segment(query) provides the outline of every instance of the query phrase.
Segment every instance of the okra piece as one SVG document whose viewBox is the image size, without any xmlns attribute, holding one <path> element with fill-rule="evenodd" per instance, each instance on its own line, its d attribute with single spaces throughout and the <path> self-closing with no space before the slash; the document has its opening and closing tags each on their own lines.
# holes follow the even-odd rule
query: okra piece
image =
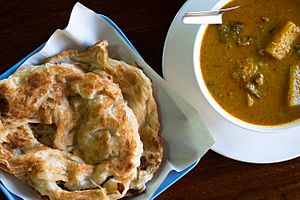
<svg viewBox="0 0 300 200">
<path fill-rule="evenodd" d="M 266 53 L 267 52 L 274 57 L 280 60 L 284 58 L 289 51 L 291 50 L 293 42 L 295 41 L 300 32 L 300 28 L 295 25 L 294 23 L 289 21 L 280 29 L 276 31 L 271 41 L 268 45 L 266 49 Z"/>
<path fill-rule="evenodd" d="M 299 65 L 295 65 L 290 68 L 289 90 L 288 99 L 289 106 L 295 106 L 300 105 L 300 67 Z"/>
</svg>

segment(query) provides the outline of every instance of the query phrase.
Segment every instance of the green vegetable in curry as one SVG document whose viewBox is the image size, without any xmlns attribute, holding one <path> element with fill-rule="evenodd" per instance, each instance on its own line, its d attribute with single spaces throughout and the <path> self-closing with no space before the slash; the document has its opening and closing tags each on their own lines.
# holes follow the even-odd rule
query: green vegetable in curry
<svg viewBox="0 0 300 200">
<path fill-rule="evenodd" d="M 223 25 L 209 25 L 207 29 L 202 42 L 200 60 L 203 77 L 211 94 L 221 107 L 234 116 L 244 121 L 255 124 L 262 125 L 277 125 L 291 122 L 300 118 L 300 68 L 300 39 L 299 35 L 300 17 L 300 1 L 292 0 L 287 0 L 282 3 L 282 0 L 266 0 L 262 1 L 248 0 L 232 0 L 226 7 L 238 5 L 242 8 L 223 14 Z"/>
<path fill-rule="evenodd" d="M 284 26 L 277 30 L 272 39 L 269 43 L 266 49 L 267 52 L 275 58 L 279 59 L 280 60 L 284 58 L 291 49 L 294 42 L 298 36 L 300 32 L 300 29 L 294 23 L 289 21 L 290 22 L 285 23 Z"/>
<path fill-rule="evenodd" d="M 290 81 L 289 96 L 288 100 L 289 102 L 289 106 L 296 106 L 300 105 L 300 67 L 297 65 L 290 67 Z"/>
<path fill-rule="evenodd" d="M 245 26 L 243 23 L 239 22 L 233 22 L 231 23 L 225 23 L 219 26 L 219 29 L 220 33 L 219 40 L 220 42 L 226 44 L 230 38 L 236 40 L 237 38 L 243 30 Z"/>
</svg>

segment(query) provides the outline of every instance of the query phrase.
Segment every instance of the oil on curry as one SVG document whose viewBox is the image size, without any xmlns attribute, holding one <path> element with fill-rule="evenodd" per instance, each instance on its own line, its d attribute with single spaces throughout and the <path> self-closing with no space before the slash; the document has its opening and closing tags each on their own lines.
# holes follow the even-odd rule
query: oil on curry
<svg viewBox="0 0 300 200">
<path fill-rule="evenodd" d="M 292 122 L 300 118 L 300 16 L 300 0 L 267 0 L 234 0 L 224 7 L 227 7 L 240 4 L 241 8 L 224 14 L 222 25 L 209 25 L 206 31 L 202 42 L 200 60 L 203 77 L 206 84 L 211 94 L 221 107 L 234 116 L 246 122 L 258 125 L 277 125 Z"/>
</svg>

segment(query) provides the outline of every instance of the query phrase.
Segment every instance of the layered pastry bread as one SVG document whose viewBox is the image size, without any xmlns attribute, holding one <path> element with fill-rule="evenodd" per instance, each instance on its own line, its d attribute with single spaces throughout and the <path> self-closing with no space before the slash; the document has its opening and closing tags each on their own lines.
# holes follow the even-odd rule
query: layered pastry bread
<svg viewBox="0 0 300 200">
<path fill-rule="evenodd" d="M 31 186 L 39 197 L 54 199 L 119 199 L 125 196 L 136 195 L 146 190 L 146 183 L 151 180 L 159 168 L 162 161 L 163 153 L 162 141 L 158 134 L 160 125 L 158 116 L 157 107 L 153 94 L 151 80 L 137 67 L 109 57 L 107 49 L 108 41 L 99 41 L 85 51 L 67 50 L 43 61 L 40 65 L 20 67 L 16 72 L 6 79 L 0 81 L 0 169 L 4 170 Z"/>
</svg>

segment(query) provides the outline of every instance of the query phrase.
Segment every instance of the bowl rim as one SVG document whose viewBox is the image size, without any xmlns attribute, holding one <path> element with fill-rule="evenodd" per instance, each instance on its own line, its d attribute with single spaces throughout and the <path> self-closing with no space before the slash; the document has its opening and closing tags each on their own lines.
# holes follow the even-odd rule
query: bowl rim
<svg viewBox="0 0 300 200">
<path fill-rule="evenodd" d="M 268 133 L 274 133 L 293 128 L 299 127 L 300 122 L 300 118 L 293 121 L 281 124 L 275 125 L 258 125 L 247 122 L 240 119 L 232 115 L 219 105 L 212 95 L 207 87 L 202 75 L 201 64 L 200 60 L 201 52 L 202 41 L 205 34 L 206 30 L 209 25 L 205 24 L 199 26 L 193 46 L 193 62 L 194 74 L 201 92 L 205 99 L 214 110 L 219 114 L 226 120 L 233 124 L 245 129 L 257 132 Z M 211 10 L 218 10 L 231 1 L 232 0 L 221 0 L 215 4 Z"/>
</svg>

